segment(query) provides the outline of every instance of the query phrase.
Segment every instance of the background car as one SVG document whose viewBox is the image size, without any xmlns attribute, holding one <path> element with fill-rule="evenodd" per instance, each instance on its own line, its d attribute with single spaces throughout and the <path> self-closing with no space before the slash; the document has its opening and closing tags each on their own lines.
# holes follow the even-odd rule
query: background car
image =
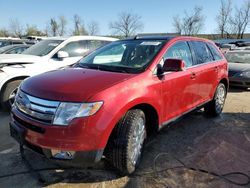
<svg viewBox="0 0 250 188">
<path fill-rule="evenodd" d="M 233 86 L 237 86 L 246 89 L 250 87 L 250 50 L 241 50 L 235 51 L 237 50 L 233 51 L 230 51 L 225 54 L 226 59 L 228 60 L 229 66 L 229 77 L 230 85 Z"/>
<path fill-rule="evenodd" d="M 26 50 L 21 54 L 0 54 L 0 103 L 4 110 L 9 110 L 11 106 L 14 101 L 16 91 L 21 82 L 26 78 L 32 76 L 49 71 L 62 68 L 73 64 L 80 60 L 85 54 L 118 39 L 106 37 L 90 36 L 74 36 L 67 38 L 57 37 L 53 37 L 42 41 L 32 46 Z"/>
<path fill-rule="evenodd" d="M 17 44 L 15 45 L 11 45 L 5 46 L 1 48 L 0 49 L 0 54 L 20 54 L 25 50 L 31 46 L 32 45 L 21 44 Z"/>
<path fill-rule="evenodd" d="M 0 47 L 3 47 L 9 45 L 22 44 L 26 44 L 24 40 L 17 38 L 0 38 Z"/>
</svg>

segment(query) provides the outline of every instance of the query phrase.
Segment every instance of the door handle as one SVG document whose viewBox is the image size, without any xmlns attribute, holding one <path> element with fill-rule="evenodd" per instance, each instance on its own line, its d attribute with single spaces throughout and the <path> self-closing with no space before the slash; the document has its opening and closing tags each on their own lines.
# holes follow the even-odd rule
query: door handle
<svg viewBox="0 0 250 188">
<path fill-rule="evenodd" d="M 196 77 L 196 73 L 192 72 L 190 77 L 191 79 L 195 79 Z"/>
<path fill-rule="evenodd" d="M 219 69 L 217 65 L 214 69 L 217 73 L 218 72 L 218 68 Z"/>
</svg>

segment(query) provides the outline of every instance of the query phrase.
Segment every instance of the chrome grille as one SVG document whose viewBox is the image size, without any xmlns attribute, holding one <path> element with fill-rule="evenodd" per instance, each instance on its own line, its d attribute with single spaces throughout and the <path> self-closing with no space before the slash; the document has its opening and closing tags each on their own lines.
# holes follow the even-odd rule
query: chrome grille
<svg viewBox="0 0 250 188">
<path fill-rule="evenodd" d="M 31 96 L 27 94 L 20 90 L 19 90 L 16 97 L 15 102 L 15 104 L 14 104 L 18 110 L 26 115 L 27 115 L 36 120 L 46 123 L 52 123 L 55 114 L 58 106 L 59 106 L 59 102 L 58 101 L 54 101 L 46 100 Z"/>
</svg>

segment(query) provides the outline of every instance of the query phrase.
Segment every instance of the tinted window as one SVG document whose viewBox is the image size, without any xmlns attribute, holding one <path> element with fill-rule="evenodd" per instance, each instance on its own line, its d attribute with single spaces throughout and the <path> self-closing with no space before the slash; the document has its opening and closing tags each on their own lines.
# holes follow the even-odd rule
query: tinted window
<svg viewBox="0 0 250 188">
<path fill-rule="evenodd" d="M 209 43 L 207 43 L 208 46 L 210 50 L 211 51 L 214 58 L 214 60 L 219 60 L 223 59 L 223 58 L 217 48 L 213 45 Z"/>
<path fill-rule="evenodd" d="M 175 44 L 171 47 L 170 47 L 164 56 L 164 59 L 171 58 L 175 58 L 184 60 L 186 68 L 187 67 L 188 67 L 192 66 L 193 62 L 192 64 L 192 57 L 190 49 L 187 43 L 185 42 L 179 42 Z"/>
<path fill-rule="evenodd" d="M 211 53 L 207 46 L 204 42 L 196 41 L 192 41 L 191 43 L 193 48 L 195 52 L 196 58 L 196 64 L 200 64 L 205 63 L 212 61 L 213 61 L 213 58 Z"/>
</svg>

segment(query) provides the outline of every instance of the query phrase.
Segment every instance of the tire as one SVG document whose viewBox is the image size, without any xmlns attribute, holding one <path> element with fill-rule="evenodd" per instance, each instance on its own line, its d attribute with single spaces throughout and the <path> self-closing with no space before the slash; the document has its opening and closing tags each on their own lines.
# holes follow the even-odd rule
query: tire
<svg viewBox="0 0 250 188">
<path fill-rule="evenodd" d="M 114 129 L 112 133 L 105 151 L 105 155 L 107 160 L 112 163 L 114 167 L 118 169 L 122 174 L 129 174 L 133 173 L 140 162 L 144 142 L 146 138 L 146 126 L 145 115 L 142 110 L 137 109 L 133 109 L 128 111 L 124 117 L 120 120 Z"/>
<path fill-rule="evenodd" d="M 11 109 L 12 103 L 13 105 L 15 95 L 18 88 L 18 87 L 22 81 L 23 80 L 17 80 L 10 82 L 6 84 L 1 93 L 0 101 L 2 109 L 5 111 L 10 111 Z"/>
<path fill-rule="evenodd" d="M 222 83 L 221 83 L 217 86 L 216 91 L 213 100 L 208 103 L 204 108 L 204 110 L 207 115 L 215 117 L 220 115 L 223 109 L 227 93 L 227 91 L 225 85 Z"/>
</svg>

